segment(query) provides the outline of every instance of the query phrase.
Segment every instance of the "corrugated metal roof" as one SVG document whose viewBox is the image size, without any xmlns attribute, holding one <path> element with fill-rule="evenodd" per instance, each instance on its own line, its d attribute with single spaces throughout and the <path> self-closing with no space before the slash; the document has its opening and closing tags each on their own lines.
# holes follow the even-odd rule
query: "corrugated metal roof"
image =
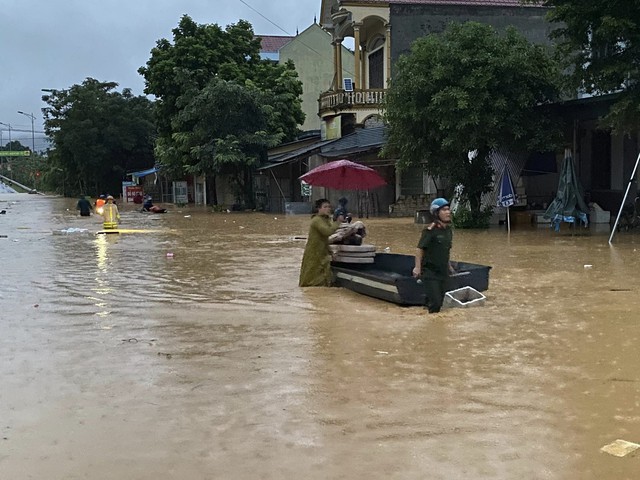
<svg viewBox="0 0 640 480">
<path fill-rule="evenodd" d="M 324 146 L 337 141 L 338 140 L 326 140 L 322 141 L 319 141 L 292 151 L 275 155 L 269 156 L 268 160 L 268 164 L 257 168 L 258 171 L 266 170 L 281 165 L 298 160 L 318 151 Z"/>
<path fill-rule="evenodd" d="M 379 127 L 359 129 L 353 133 L 336 140 L 330 144 L 323 147 L 320 152 L 322 156 L 334 158 L 351 154 L 365 152 L 383 146 L 386 141 L 386 127 Z"/>
</svg>

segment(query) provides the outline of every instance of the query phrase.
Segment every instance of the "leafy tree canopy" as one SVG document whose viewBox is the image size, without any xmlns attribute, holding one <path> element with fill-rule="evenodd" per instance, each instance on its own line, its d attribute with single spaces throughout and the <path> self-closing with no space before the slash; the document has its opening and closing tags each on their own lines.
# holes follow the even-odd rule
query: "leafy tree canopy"
<svg viewBox="0 0 640 480">
<path fill-rule="evenodd" d="M 399 167 L 422 164 L 428 173 L 447 181 L 450 188 L 462 183 L 464 200 L 468 200 L 473 213 L 479 213 L 481 195 L 491 189 L 493 171 L 486 157 L 493 148 L 504 147 L 513 150 L 547 148 L 558 138 L 559 130 L 544 106 L 557 99 L 559 69 L 544 47 L 531 44 L 512 27 L 500 35 L 489 25 L 469 22 L 464 24 L 452 24 L 441 34 L 434 34 L 416 40 L 409 54 L 399 59 L 387 97 L 385 115 L 389 125 L 389 139 L 383 154 L 399 156 Z M 478 150 L 476 157 L 469 160 L 468 152 Z"/>
<path fill-rule="evenodd" d="M 42 98 L 49 105 L 43 109 L 45 130 L 52 142 L 54 148 L 49 152 L 50 166 L 47 178 L 58 183 L 57 187 L 61 188 L 64 181 L 66 191 L 71 194 L 98 194 L 106 191 L 119 192 L 123 176 L 128 172 L 150 167 L 154 164 L 153 147 L 155 132 L 152 103 L 145 97 L 132 95 L 129 89 L 125 89 L 120 93 L 114 90 L 118 84 L 111 82 L 102 82 L 88 77 L 83 83 L 64 90 L 55 90 Z"/>
<path fill-rule="evenodd" d="M 239 179 L 245 177 L 247 170 L 266 153 L 266 149 L 280 142 L 294 139 L 304 118 L 301 108 L 302 87 L 292 62 L 282 66 L 259 58 L 260 40 L 255 37 L 251 25 L 245 21 L 222 28 L 215 24 L 198 25 L 189 16 L 183 16 L 173 32 L 173 42 L 163 39 L 158 41 L 145 67 L 140 67 L 139 72 L 145 79 L 145 92 L 157 96 L 157 113 L 160 136 L 157 143 L 156 154 L 167 171 L 179 176 L 186 173 L 203 174 L 230 173 Z M 248 199 L 250 191 L 243 194 Z"/>
<path fill-rule="evenodd" d="M 550 19 L 558 24 L 558 28 L 553 32 L 553 36 L 558 42 L 560 51 L 569 67 L 571 86 L 589 93 L 597 94 L 621 92 L 620 97 L 609 115 L 605 119 L 605 123 L 617 130 L 627 132 L 640 127 L 640 2 L 633 0 L 548 0 L 543 3 L 553 8 L 549 12 Z"/>
</svg>

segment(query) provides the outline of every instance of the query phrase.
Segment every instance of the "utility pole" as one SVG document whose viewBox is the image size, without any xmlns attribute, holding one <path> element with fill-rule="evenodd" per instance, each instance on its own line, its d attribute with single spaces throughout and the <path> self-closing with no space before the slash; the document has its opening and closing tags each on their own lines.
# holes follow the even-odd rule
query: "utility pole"
<svg viewBox="0 0 640 480">
<path fill-rule="evenodd" d="M 9 135 L 9 150 L 10 152 L 12 148 L 11 141 L 12 143 L 11 132 L 11 125 L 6 123 L 0 122 L 0 125 L 3 125 L 8 127 Z"/>
<path fill-rule="evenodd" d="M 11 128 L 12 128 L 10 124 L 5 124 L 7 123 L 0 122 L 0 125 L 3 125 L 8 127 L 9 131 L 9 152 L 11 152 L 12 148 L 11 142 L 12 144 L 11 133 Z M 10 164 L 11 158 L 10 156 L 9 159 L 7 161 L 8 167 L 6 168 L 10 168 Z"/>
</svg>

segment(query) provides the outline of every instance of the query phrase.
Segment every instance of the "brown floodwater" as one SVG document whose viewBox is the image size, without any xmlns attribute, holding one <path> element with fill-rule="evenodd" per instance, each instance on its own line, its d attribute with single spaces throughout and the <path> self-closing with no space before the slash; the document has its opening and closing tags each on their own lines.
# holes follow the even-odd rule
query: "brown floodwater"
<svg viewBox="0 0 640 480">
<path fill-rule="evenodd" d="M 580 229 L 514 228 L 509 236 L 503 228 L 455 232 L 452 258 L 492 266 L 486 305 L 429 315 L 420 307 L 400 307 L 338 288 L 298 289 L 298 273 L 309 217 L 253 213 L 212 213 L 201 208 L 173 208 L 165 215 L 143 214 L 125 207 L 120 227 L 139 231 L 98 237 L 99 219 L 77 217 L 74 200 L 27 195 L 0 195 L 0 226 L 0 264 L 0 479 L 397 479 L 640 479 L 640 454 L 619 458 L 599 451 L 617 438 L 640 443 L 640 286 L 640 235 L 620 234 L 609 248 L 607 235 Z M 413 253 L 421 228 L 408 219 L 367 219 L 368 243 L 399 253 Z M 90 232 L 60 233 L 72 227 Z"/>
</svg>

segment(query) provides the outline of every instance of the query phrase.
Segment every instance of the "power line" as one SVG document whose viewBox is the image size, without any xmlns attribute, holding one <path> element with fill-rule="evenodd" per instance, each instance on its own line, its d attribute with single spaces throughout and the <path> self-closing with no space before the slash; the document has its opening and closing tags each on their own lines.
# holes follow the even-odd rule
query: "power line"
<svg viewBox="0 0 640 480">
<path fill-rule="evenodd" d="M 240 2 L 255 12 L 263 18 L 289 36 L 293 36 L 283 28 L 271 20 L 259 11 L 250 5 L 245 1 L 243 0 L 239 0 Z"/>
<path fill-rule="evenodd" d="M 293 35 L 277 24 L 259 11 L 255 8 L 250 5 L 244 0 L 237 0 L 259 15 L 280 30 L 289 36 L 293 38 Z M 327 58 L 323 53 L 319 52 L 312 47 L 308 45 L 301 40 L 298 40 L 301 44 L 307 48 L 321 57 Z M 343 67 L 343 70 L 349 74 L 354 75 L 353 73 Z"/>
</svg>

